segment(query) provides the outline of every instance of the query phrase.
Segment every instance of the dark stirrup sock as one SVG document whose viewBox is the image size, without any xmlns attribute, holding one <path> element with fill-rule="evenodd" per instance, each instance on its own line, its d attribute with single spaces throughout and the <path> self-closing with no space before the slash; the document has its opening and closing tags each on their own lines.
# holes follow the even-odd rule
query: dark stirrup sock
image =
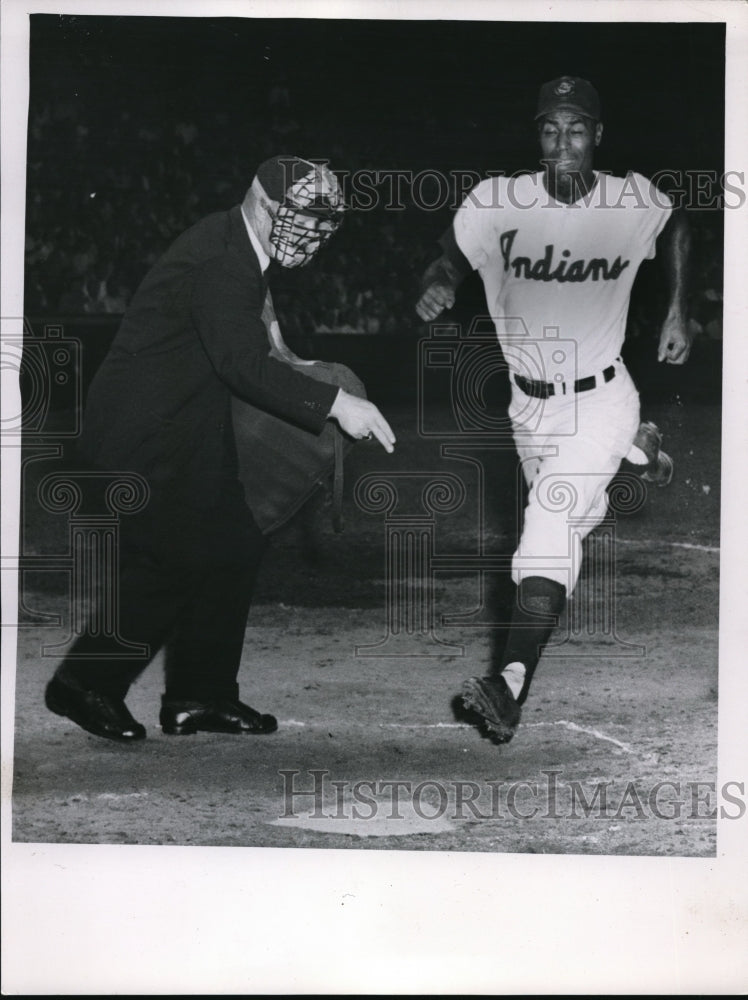
<svg viewBox="0 0 748 1000">
<path fill-rule="evenodd" d="M 517 589 L 507 641 L 499 669 L 496 673 L 501 673 L 521 706 L 526 699 L 532 679 L 543 649 L 556 625 L 566 603 L 566 588 L 561 584 L 541 575 L 524 578 Z"/>
</svg>

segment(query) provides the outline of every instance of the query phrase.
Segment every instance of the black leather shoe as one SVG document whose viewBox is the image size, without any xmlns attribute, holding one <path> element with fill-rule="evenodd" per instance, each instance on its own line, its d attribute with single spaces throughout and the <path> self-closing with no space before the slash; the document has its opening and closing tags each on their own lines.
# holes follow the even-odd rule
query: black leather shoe
<svg viewBox="0 0 748 1000">
<path fill-rule="evenodd" d="M 193 734 L 199 731 L 238 734 L 265 734 L 273 732 L 278 728 L 277 719 L 269 714 L 262 714 L 237 700 L 219 700 L 208 702 L 163 700 L 160 716 L 160 722 L 164 733 L 171 735 L 184 735 Z"/>
<path fill-rule="evenodd" d="M 94 691 L 74 688 L 54 677 L 47 686 L 45 693 L 45 703 L 48 709 L 58 715 L 66 717 L 88 732 L 101 737 L 121 742 L 131 742 L 144 739 L 146 735 L 146 729 L 133 718 L 123 701 Z"/>
</svg>

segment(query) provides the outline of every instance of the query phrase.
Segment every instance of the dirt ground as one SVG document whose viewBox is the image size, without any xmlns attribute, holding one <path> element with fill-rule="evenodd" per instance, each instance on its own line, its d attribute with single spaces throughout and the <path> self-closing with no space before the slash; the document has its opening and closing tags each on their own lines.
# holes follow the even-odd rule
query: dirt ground
<svg viewBox="0 0 748 1000">
<path fill-rule="evenodd" d="M 460 564 L 483 544 L 486 553 L 510 553 L 514 459 L 501 455 L 486 477 L 483 529 L 477 529 L 479 485 L 464 462 L 441 455 L 441 441 L 418 439 L 413 414 L 404 407 L 389 415 L 401 441 L 392 460 L 370 445 L 358 446 L 347 463 L 345 530 L 333 534 L 324 493 L 275 538 L 268 552 L 247 631 L 239 686 L 246 701 L 279 717 L 279 732 L 267 737 L 163 736 L 157 722 L 162 677 L 158 657 L 132 689 L 127 704 L 149 732 L 145 742 L 126 748 L 95 738 L 43 708 L 43 688 L 59 657 L 40 652 L 69 636 L 69 600 L 59 572 L 27 574 L 23 593 L 27 609 L 61 615 L 60 628 L 29 625 L 19 631 L 13 800 L 13 840 L 26 843 L 191 845 L 707 857 L 716 855 L 717 759 L 717 635 L 719 584 L 719 415 L 716 407 L 664 407 L 647 415 L 659 421 L 677 462 L 673 484 L 649 491 L 643 507 L 615 521 L 615 595 L 606 597 L 593 581 L 605 538 L 591 538 L 576 604 L 587 609 L 587 620 L 566 614 L 542 663 L 514 741 L 498 747 L 463 719 L 453 702 L 463 677 L 484 671 L 495 631 L 482 604 L 479 572 Z M 433 629 L 416 615 L 412 628 L 388 619 L 385 515 L 361 508 L 352 495 L 363 475 L 458 472 L 467 490 L 461 509 L 436 516 L 434 552 L 441 560 L 433 577 Z M 64 551 L 64 531 L 27 507 L 26 544 L 36 551 Z M 418 507 L 401 477 L 402 509 L 411 517 Z M 409 578 L 411 599 L 428 593 L 417 572 Z M 28 483 L 55 467 L 39 461 Z M 601 626 L 612 599 L 615 626 Z M 502 575 L 487 573 L 487 588 Z"/>
</svg>

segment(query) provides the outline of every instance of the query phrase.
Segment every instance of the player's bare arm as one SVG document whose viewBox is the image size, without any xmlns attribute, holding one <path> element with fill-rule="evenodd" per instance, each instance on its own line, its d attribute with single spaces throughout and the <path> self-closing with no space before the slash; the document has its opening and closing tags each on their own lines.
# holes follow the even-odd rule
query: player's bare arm
<svg viewBox="0 0 748 1000">
<path fill-rule="evenodd" d="M 691 345 L 691 339 L 687 327 L 687 309 L 686 305 L 688 272 L 691 242 L 690 231 L 686 215 L 683 210 L 675 210 L 659 237 L 657 251 L 662 260 L 668 284 L 668 307 L 660 336 L 658 352 L 658 361 L 665 361 L 670 364 L 684 364 L 689 356 Z"/>
</svg>

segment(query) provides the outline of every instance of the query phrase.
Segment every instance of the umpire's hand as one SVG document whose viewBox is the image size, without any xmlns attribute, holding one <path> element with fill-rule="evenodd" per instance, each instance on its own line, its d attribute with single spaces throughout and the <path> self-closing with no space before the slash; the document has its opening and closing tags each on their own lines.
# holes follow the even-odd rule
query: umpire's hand
<svg viewBox="0 0 748 1000">
<path fill-rule="evenodd" d="M 341 388 L 329 413 L 329 417 L 336 420 L 344 431 L 355 439 L 363 439 L 375 436 L 389 454 L 393 452 L 396 438 L 388 423 L 374 404 L 351 394 Z"/>
</svg>

